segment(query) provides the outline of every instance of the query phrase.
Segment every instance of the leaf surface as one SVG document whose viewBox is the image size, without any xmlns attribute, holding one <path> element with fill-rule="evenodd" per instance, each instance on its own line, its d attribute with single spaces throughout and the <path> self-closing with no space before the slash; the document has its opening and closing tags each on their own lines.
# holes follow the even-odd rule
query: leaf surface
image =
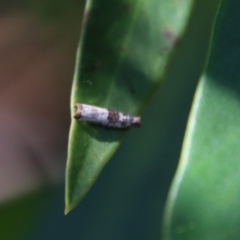
<svg viewBox="0 0 240 240">
<path fill-rule="evenodd" d="M 239 143 L 240 129 L 239 125 L 240 117 L 240 69 L 238 65 L 240 61 L 240 27 L 238 23 L 240 19 L 239 9 L 240 5 L 239 1 L 229 0 L 223 0 L 220 8 L 215 27 L 209 61 L 198 86 L 191 112 L 179 166 L 173 184 L 169 197 L 165 213 L 164 226 L 164 239 L 185 240 L 191 239 L 198 240 L 215 240 L 240 239 L 240 232 L 239 228 L 240 222 L 240 203 L 239 199 L 240 193 L 240 152 Z"/>
<path fill-rule="evenodd" d="M 184 31 L 192 6 L 192 0 L 175 1 L 171 0 L 144 0 L 120 1 L 116 0 L 110 1 L 104 0 L 100 2 L 94 0 L 87 2 L 84 24 L 79 47 L 72 92 L 71 107 L 73 117 L 74 113 L 73 106 L 77 103 L 82 103 L 94 105 L 135 115 L 139 115 L 161 83 L 171 53 L 175 48 Z M 84 196 L 98 176 L 104 166 L 116 150 L 127 130 L 115 130 L 78 122 L 73 118 L 70 131 L 66 178 L 66 192 L 65 199 L 66 205 L 65 212 L 72 210 Z"/>
</svg>

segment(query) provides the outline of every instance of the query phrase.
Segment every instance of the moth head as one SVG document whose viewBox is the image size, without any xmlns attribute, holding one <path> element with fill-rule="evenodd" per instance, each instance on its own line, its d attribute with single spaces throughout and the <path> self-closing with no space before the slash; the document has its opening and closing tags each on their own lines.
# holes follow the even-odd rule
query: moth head
<svg viewBox="0 0 240 240">
<path fill-rule="evenodd" d="M 76 111 L 74 116 L 72 116 L 76 119 L 80 119 L 81 117 L 81 111 L 82 105 L 79 103 L 77 103 L 77 105 L 76 103 L 74 107 Z"/>
</svg>

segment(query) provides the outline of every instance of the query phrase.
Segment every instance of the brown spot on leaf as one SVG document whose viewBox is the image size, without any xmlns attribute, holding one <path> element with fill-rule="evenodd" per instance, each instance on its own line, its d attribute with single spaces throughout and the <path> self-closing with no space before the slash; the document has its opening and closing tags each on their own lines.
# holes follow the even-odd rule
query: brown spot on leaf
<svg viewBox="0 0 240 240">
<path fill-rule="evenodd" d="M 131 5 L 127 4 L 126 5 L 125 4 L 123 8 L 124 10 L 124 11 L 128 13 L 130 10 L 130 6 Z"/>
<path fill-rule="evenodd" d="M 163 33 L 163 34 L 165 38 L 169 44 L 174 45 L 178 42 L 178 38 L 176 34 L 171 30 L 165 30 Z"/>
</svg>

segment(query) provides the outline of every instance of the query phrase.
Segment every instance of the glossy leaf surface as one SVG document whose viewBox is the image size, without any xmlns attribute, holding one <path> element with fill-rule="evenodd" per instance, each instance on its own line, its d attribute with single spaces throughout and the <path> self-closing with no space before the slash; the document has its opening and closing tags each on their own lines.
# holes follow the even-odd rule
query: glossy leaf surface
<svg viewBox="0 0 240 240">
<path fill-rule="evenodd" d="M 239 199 L 240 195 L 240 152 L 239 143 L 240 129 L 239 125 L 240 117 L 240 72 L 238 64 L 240 60 L 240 25 L 239 27 L 240 16 L 239 12 L 240 4 L 238 1 L 230 0 L 223 0 L 219 12 L 214 32 L 209 62 L 199 84 L 192 109 L 189 122 L 182 153 L 181 160 L 168 201 L 165 217 L 164 228 L 164 239 L 181 240 L 179 239 L 210 240 L 234 240 L 240 239 L 240 203 Z"/>
<path fill-rule="evenodd" d="M 80 42 L 72 93 L 71 108 L 74 116 L 73 105 L 79 102 L 125 112 L 137 116 L 143 109 L 160 84 L 166 68 L 170 53 L 174 50 L 182 34 L 192 7 L 192 0 L 177 1 L 155 0 L 109 1 L 105 0 L 100 2 L 92 0 L 87 3 L 84 26 Z M 92 185 L 106 163 L 116 150 L 127 130 L 115 130 L 94 126 L 73 120 L 70 131 L 69 148 L 66 175 L 66 213 L 76 206 Z"/>
</svg>

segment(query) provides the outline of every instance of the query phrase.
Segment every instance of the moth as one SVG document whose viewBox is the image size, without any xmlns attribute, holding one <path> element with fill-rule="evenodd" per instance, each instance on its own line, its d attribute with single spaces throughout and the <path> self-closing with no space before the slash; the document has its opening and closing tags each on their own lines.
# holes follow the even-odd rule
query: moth
<svg viewBox="0 0 240 240">
<path fill-rule="evenodd" d="M 74 116 L 75 119 L 86 122 L 112 128 L 128 128 L 134 126 L 140 127 L 141 123 L 141 118 L 137 116 L 132 116 L 121 112 L 109 110 L 108 109 L 90 105 L 78 103 L 75 106 L 76 112 Z"/>
</svg>

